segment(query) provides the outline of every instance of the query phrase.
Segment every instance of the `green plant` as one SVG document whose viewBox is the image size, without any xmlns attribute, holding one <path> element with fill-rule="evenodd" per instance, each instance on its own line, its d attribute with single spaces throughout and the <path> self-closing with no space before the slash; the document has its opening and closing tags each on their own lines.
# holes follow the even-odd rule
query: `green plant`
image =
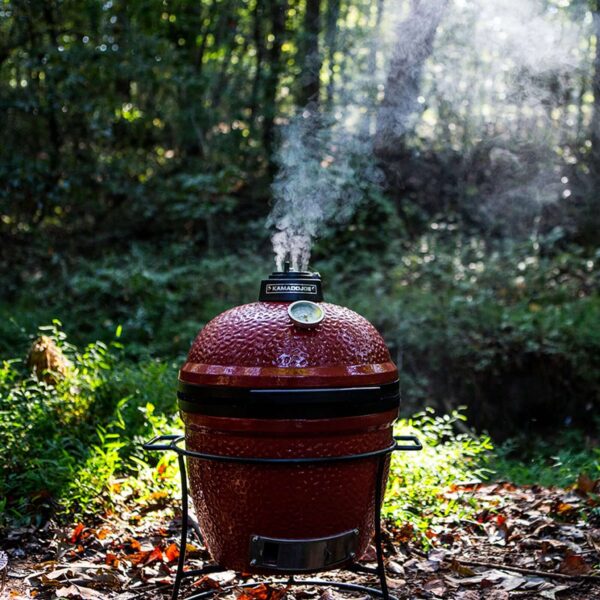
<svg viewBox="0 0 600 600">
<path fill-rule="evenodd" d="M 489 474 L 486 464 L 488 454 L 492 449 L 491 440 L 486 436 L 456 432 L 456 426 L 464 423 L 465 417 L 460 411 L 454 411 L 448 415 L 436 415 L 430 408 L 408 419 L 400 420 L 394 432 L 399 435 L 415 435 L 423 442 L 423 450 L 415 453 L 395 453 L 392 459 L 390 469 L 390 480 L 386 494 L 383 514 L 401 526 L 409 523 L 417 538 L 427 546 L 437 523 L 442 519 L 461 519 L 471 515 L 476 507 L 468 496 L 448 499 L 443 495 L 451 486 L 460 483 L 480 481 Z"/>
<path fill-rule="evenodd" d="M 121 351 L 118 343 L 109 348 L 99 341 L 80 351 L 68 342 L 57 321 L 51 326 L 40 329 L 53 340 L 68 359 L 70 367 L 54 384 L 47 383 L 42 378 L 28 372 L 21 360 L 5 360 L 0 370 L 0 436 L 4 442 L 0 450 L 0 495 L 3 499 L 1 521 L 41 521 L 56 511 L 73 516 L 93 513 L 112 504 L 111 487 L 115 479 L 136 475 L 141 466 L 152 471 L 158 459 L 144 455 L 140 447 L 142 440 L 159 432 L 171 432 L 181 425 L 176 416 L 171 377 L 168 366 L 157 362 L 135 366 L 122 366 L 116 359 L 116 353 Z M 172 485 L 166 478 L 158 478 L 156 485 Z"/>
<path fill-rule="evenodd" d="M 600 451 L 595 440 L 579 431 L 567 431 L 561 432 L 551 440 L 533 436 L 521 436 L 513 438 L 497 446 L 490 461 L 495 477 L 521 485 L 555 486 L 565 488 L 574 484 L 580 475 L 586 475 L 594 480 L 600 478 Z"/>
</svg>

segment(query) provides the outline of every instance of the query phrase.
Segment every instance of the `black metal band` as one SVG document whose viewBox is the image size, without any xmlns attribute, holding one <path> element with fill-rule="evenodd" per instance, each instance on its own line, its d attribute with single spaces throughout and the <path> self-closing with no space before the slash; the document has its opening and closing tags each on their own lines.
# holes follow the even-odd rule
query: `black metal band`
<svg viewBox="0 0 600 600">
<path fill-rule="evenodd" d="M 292 418 L 313 419 L 363 415 L 383 412 L 399 408 L 400 397 L 398 381 L 383 385 L 355 388 L 254 389 L 219 386 L 199 386 L 180 381 L 177 394 L 179 407 L 184 412 L 239 418 Z"/>
</svg>

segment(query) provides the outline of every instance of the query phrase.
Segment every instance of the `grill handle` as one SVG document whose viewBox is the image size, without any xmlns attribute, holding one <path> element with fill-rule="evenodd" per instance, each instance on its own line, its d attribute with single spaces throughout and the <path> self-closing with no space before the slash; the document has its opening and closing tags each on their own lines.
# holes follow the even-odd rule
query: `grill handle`
<svg viewBox="0 0 600 600">
<path fill-rule="evenodd" d="M 176 452 L 180 455 L 193 456 L 197 456 L 201 458 L 221 460 L 224 462 L 259 462 L 263 463 L 310 462 L 337 462 L 341 460 L 360 458 L 372 455 L 385 454 L 396 451 L 417 451 L 422 450 L 423 446 L 417 437 L 413 435 L 403 436 L 394 436 L 394 445 L 382 450 L 362 455 L 354 455 L 338 457 L 322 458 L 273 459 L 263 458 L 215 456 L 188 451 L 178 447 L 177 443 L 184 439 L 184 435 L 180 434 L 162 434 L 154 437 L 150 440 L 142 445 L 143 449 L 149 451 L 161 451 L 172 450 Z M 407 445 L 397 443 L 399 442 L 412 442 Z"/>
<path fill-rule="evenodd" d="M 158 451 L 173 450 L 174 443 L 185 437 L 181 434 L 162 434 L 154 437 L 146 443 L 142 444 L 142 449 L 150 451 Z"/>
<path fill-rule="evenodd" d="M 412 435 L 408 435 L 406 436 L 394 436 L 394 440 L 396 441 L 396 445 L 393 451 L 419 451 L 423 448 L 422 444 L 416 436 Z M 401 445 L 397 442 L 412 442 L 408 445 Z"/>
</svg>

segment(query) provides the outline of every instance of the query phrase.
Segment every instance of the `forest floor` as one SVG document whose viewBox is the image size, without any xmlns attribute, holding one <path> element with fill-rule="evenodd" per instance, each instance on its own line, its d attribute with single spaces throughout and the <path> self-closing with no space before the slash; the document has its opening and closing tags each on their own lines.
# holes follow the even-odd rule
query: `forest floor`
<svg viewBox="0 0 600 600">
<path fill-rule="evenodd" d="M 471 496 L 479 508 L 475 518 L 457 522 L 455 518 L 442 521 L 431 538 L 431 546 L 426 552 L 418 542 L 411 527 L 387 523 L 384 531 L 387 572 L 391 592 L 400 600 L 447 598 L 461 600 L 531 598 L 592 600 L 600 597 L 600 524 L 598 483 L 581 476 L 576 486 L 569 490 L 534 486 L 519 487 L 506 483 L 459 486 L 447 491 L 447 496 Z M 29 527 L 11 530 L 1 543 L 0 560 L 9 559 L 4 575 L 2 598 L 66 598 L 92 600 L 103 598 L 124 600 L 169 598 L 179 553 L 178 539 L 181 522 L 176 504 L 164 493 L 156 493 L 144 507 L 120 498 L 113 512 L 88 523 L 77 523 L 67 528 L 59 528 L 50 521 L 42 528 Z M 334 600 L 343 594 L 331 588 L 291 587 L 279 583 L 257 584 L 242 588 L 241 584 L 254 583 L 249 577 L 223 572 L 184 583 L 181 598 L 212 589 L 221 597 L 242 600 L 279 600 L 286 598 Z M 210 561 L 208 551 L 191 532 L 187 548 L 189 568 L 197 568 Z M 328 578 L 373 585 L 373 578 L 339 571 L 326 574 Z M 376 559 L 372 546 L 360 562 L 367 565 Z"/>
</svg>

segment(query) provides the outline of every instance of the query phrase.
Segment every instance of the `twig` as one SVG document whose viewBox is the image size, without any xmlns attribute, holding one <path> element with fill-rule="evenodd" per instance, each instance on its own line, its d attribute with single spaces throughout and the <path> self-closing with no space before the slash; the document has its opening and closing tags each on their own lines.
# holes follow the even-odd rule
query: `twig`
<svg viewBox="0 0 600 600">
<path fill-rule="evenodd" d="M 595 581 L 600 581 L 600 575 L 587 575 L 583 574 L 579 575 L 559 573 L 526 568 L 482 561 L 459 559 L 453 559 L 460 564 L 468 566 L 474 566 L 504 570 L 514 571 L 516 572 L 544 577 L 562 579 L 581 579 Z"/>
</svg>

